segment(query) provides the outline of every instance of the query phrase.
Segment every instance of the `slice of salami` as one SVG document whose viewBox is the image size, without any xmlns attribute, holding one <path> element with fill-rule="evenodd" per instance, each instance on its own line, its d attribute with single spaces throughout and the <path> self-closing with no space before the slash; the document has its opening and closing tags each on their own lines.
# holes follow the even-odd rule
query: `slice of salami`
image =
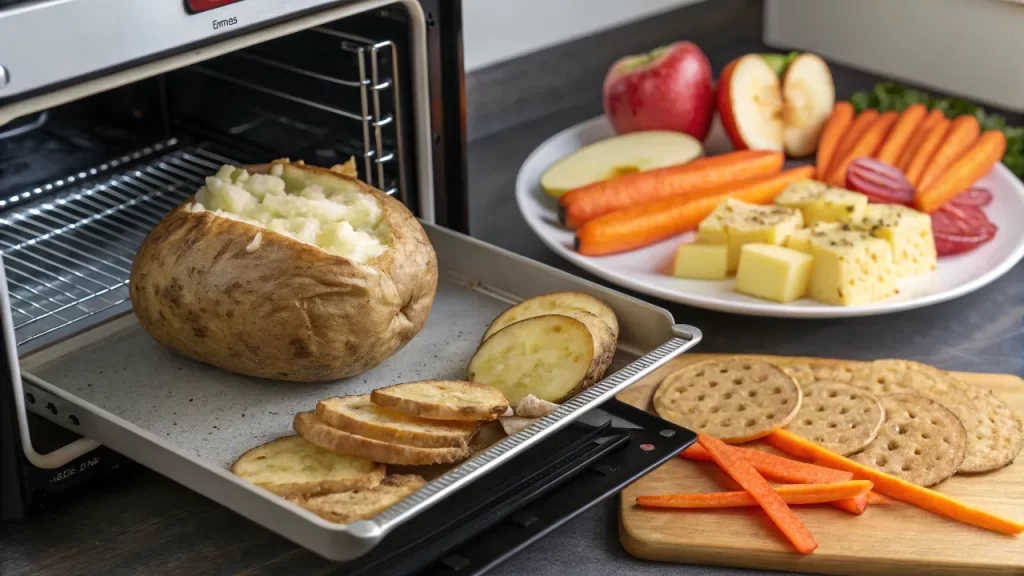
<svg viewBox="0 0 1024 576">
<path fill-rule="evenodd" d="M 865 157 L 855 159 L 847 170 L 846 184 L 847 188 L 865 194 L 871 202 L 908 205 L 912 202 L 914 195 L 914 189 L 901 170 L 876 159 Z"/>
</svg>

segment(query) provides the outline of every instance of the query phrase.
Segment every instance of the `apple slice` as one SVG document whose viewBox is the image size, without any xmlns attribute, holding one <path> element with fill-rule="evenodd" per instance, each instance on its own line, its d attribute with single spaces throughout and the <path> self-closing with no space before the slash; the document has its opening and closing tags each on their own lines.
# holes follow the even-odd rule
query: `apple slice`
<svg viewBox="0 0 1024 576">
<path fill-rule="evenodd" d="M 786 153 L 790 157 L 797 158 L 815 153 L 822 129 L 829 118 L 835 103 L 835 89 L 829 67 L 823 59 L 811 53 L 803 53 L 798 56 L 787 66 L 782 80 L 783 116 L 783 140 Z"/>
<path fill-rule="evenodd" d="M 643 172 L 668 166 L 686 163 L 702 155 L 703 151 L 700 142 L 690 135 L 680 132 L 656 130 L 635 132 L 612 137 L 584 147 L 558 161 L 545 172 L 541 179 L 541 185 L 546 193 L 556 198 L 571 190 L 628 173 Z"/>
<path fill-rule="evenodd" d="M 729 63 L 723 71 L 719 81 L 718 100 L 718 110 L 724 127 L 733 145 L 737 150 L 756 149 L 783 151 L 783 105 L 780 79 L 770 64 L 758 54 L 748 54 Z"/>
</svg>

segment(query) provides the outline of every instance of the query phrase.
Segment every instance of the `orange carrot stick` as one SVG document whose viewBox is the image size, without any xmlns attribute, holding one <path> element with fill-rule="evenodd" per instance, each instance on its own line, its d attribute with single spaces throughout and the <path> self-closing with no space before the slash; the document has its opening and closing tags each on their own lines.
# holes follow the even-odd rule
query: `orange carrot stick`
<svg viewBox="0 0 1024 576">
<path fill-rule="evenodd" d="M 899 115 L 895 112 L 890 111 L 880 115 L 864 133 L 860 139 L 850 148 L 844 157 L 837 158 L 828 181 L 836 186 L 845 187 L 846 173 L 849 165 L 857 158 L 873 156 L 884 141 L 892 127 L 898 119 Z"/>
<path fill-rule="evenodd" d="M 855 117 L 839 142 L 834 153 L 828 169 L 823 172 L 819 171 L 818 174 L 819 179 L 824 179 L 833 172 L 837 164 L 861 138 L 864 134 L 878 118 L 880 115 L 878 111 L 873 109 L 869 109 L 863 111 Z"/>
<path fill-rule="evenodd" d="M 919 185 L 923 172 L 948 133 L 951 122 L 947 119 L 943 118 L 934 125 L 921 143 L 905 172 L 908 180 L 915 188 Z"/>
<path fill-rule="evenodd" d="M 891 499 L 876 492 L 872 491 L 867 494 L 867 498 L 869 505 L 887 505 L 892 503 Z"/>
<path fill-rule="evenodd" d="M 1004 133 L 998 130 L 987 130 L 966 153 L 941 174 L 939 178 L 927 188 L 920 189 L 915 196 L 914 203 L 919 210 L 930 213 L 940 208 L 950 199 L 971 187 L 975 182 L 987 174 L 1002 158 L 1006 148 L 1006 139 Z"/>
<path fill-rule="evenodd" d="M 918 127 L 927 115 L 927 108 L 922 104 L 913 104 L 905 109 L 893 127 L 889 135 L 876 155 L 877 159 L 888 164 L 895 166 L 901 154 L 908 144 Z"/>
<path fill-rule="evenodd" d="M 980 135 L 980 124 L 976 117 L 969 115 L 962 115 L 953 120 L 943 141 L 933 155 L 920 178 L 919 189 L 928 188 L 950 166 L 975 144 Z"/>
<path fill-rule="evenodd" d="M 905 172 L 920 146 L 936 123 L 946 119 L 945 113 L 938 109 L 933 109 L 921 123 L 899 158 L 896 166 Z"/>
<path fill-rule="evenodd" d="M 889 475 L 852 461 L 821 447 L 786 430 L 777 430 L 767 437 L 768 442 L 778 449 L 795 456 L 815 461 L 822 465 L 851 472 L 855 478 L 872 481 L 874 490 L 895 499 L 903 501 L 928 511 L 962 522 L 990 530 L 1013 535 L 1024 532 L 1024 524 L 996 516 L 965 504 L 947 496 Z"/>
<path fill-rule="evenodd" d="M 721 201 L 728 197 L 756 204 L 768 204 L 789 184 L 796 181 L 812 178 L 814 174 L 814 166 L 803 166 L 772 175 L 753 179 L 707 191 L 700 197 L 685 196 L 660 200 L 624 209 L 604 215 L 587 222 L 576 232 L 575 247 L 578 253 L 588 256 L 606 255 L 640 248 L 693 229 L 716 208 Z"/>
<path fill-rule="evenodd" d="M 772 481 L 795 484 L 827 484 L 847 481 L 852 478 L 852 474 L 794 460 L 753 449 L 733 446 L 729 448 L 737 451 L 763 476 Z M 862 514 L 870 502 L 866 496 L 832 502 L 832 505 L 844 511 L 857 515 Z M 710 454 L 698 444 L 693 444 L 679 455 L 692 460 L 711 461 Z"/>
<path fill-rule="evenodd" d="M 726 444 L 717 439 L 704 434 L 698 434 L 698 441 L 707 451 L 717 465 L 742 487 L 747 491 L 801 554 L 809 554 L 819 546 L 811 533 L 770 484 L 755 470 L 751 464 L 736 452 L 729 450 Z"/>
<path fill-rule="evenodd" d="M 818 174 L 826 174 L 834 157 L 838 145 L 843 136 L 850 126 L 853 120 L 854 112 L 853 106 L 848 101 L 840 101 L 835 104 L 831 115 L 820 136 L 817 151 L 816 170 Z"/>
<path fill-rule="evenodd" d="M 679 508 L 684 509 L 746 507 L 757 506 L 757 502 L 750 493 L 742 491 L 723 492 L 688 494 L 672 494 L 640 496 L 635 499 L 638 506 L 651 508 Z M 868 495 L 873 485 L 866 481 L 847 481 L 847 482 L 827 484 L 795 484 L 773 487 L 786 504 L 792 505 L 829 503 L 837 500 L 848 499 Z"/>
<path fill-rule="evenodd" d="M 758 177 L 775 174 L 782 170 L 785 158 L 782 152 L 756 150 L 744 150 L 717 156 L 699 158 L 688 163 L 637 173 L 632 173 L 591 184 L 568 192 L 559 198 L 559 219 L 570 228 L 577 228 L 586 222 L 604 214 L 643 203 L 678 196 L 690 196 L 723 186 Z"/>
</svg>

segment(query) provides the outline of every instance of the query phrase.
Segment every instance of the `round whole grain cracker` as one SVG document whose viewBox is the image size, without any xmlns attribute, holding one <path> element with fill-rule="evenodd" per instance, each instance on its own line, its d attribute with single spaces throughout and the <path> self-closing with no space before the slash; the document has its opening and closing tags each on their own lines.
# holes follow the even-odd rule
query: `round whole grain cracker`
<svg viewBox="0 0 1024 576">
<path fill-rule="evenodd" d="M 967 448 L 967 433 L 959 419 L 954 413 L 937 402 L 916 394 L 894 394 L 880 397 L 881 402 L 886 412 L 886 420 L 875 440 L 863 451 L 852 456 L 853 460 L 909 482 L 923 486 L 933 486 L 955 474 L 966 456 Z"/>
<path fill-rule="evenodd" d="M 800 408 L 802 393 L 795 381 L 776 366 L 767 362 L 738 359 L 704 361 L 684 368 L 666 377 L 654 395 L 655 411 L 664 419 L 695 431 L 715 436 L 725 442 L 740 443 L 763 437 L 789 423 Z"/>
<path fill-rule="evenodd" d="M 871 393 L 857 387 L 838 382 L 815 381 L 801 386 L 803 394 L 801 407 L 795 418 L 787 425 L 787 429 L 835 453 L 845 456 L 861 451 L 875 439 L 885 419 L 885 411 L 879 399 Z"/>
<path fill-rule="evenodd" d="M 852 381 L 856 374 L 864 372 L 867 363 L 851 361 L 836 360 L 825 362 L 803 361 L 783 362 L 779 364 L 780 368 L 796 380 L 800 386 L 816 382 L 833 382 L 848 383 Z"/>
<path fill-rule="evenodd" d="M 961 465 L 960 472 L 975 473 L 999 469 L 1013 462 L 1024 446 L 1024 436 L 1018 416 L 1003 402 L 990 393 L 959 380 L 947 372 L 926 364 L 904 360 L 880 360 L 872 363 L 872 380 L 876 385 L 895 386 L 938 402 L 958 416 L 967 432 L 967 455 Z"/>
</svg>

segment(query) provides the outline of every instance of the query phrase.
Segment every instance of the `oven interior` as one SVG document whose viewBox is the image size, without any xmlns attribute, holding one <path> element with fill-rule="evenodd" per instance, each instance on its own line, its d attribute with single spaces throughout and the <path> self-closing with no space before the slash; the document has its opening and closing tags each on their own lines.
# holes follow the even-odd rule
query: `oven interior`
<svg viewBox="0 0 1024 576">
<path fill-rule="evenodd" d="M 394 5 L 267 42 L 23 118 L 0 128 L 0 245 L 6 269 L 18 348 L 23 353 L 88 327 L 127 308 L 129 268 L 139 243 L 163 215 L 190 195 L 223 163 L 265 162 L 282 156 L 328 167 L 354 158 L 360 179 L 401 199 L 417 214 L 418 186 L 409 114 L 411 91 L 402 87 L 410 56 L 409 16 L 402 7 Z"/>
</svg>

